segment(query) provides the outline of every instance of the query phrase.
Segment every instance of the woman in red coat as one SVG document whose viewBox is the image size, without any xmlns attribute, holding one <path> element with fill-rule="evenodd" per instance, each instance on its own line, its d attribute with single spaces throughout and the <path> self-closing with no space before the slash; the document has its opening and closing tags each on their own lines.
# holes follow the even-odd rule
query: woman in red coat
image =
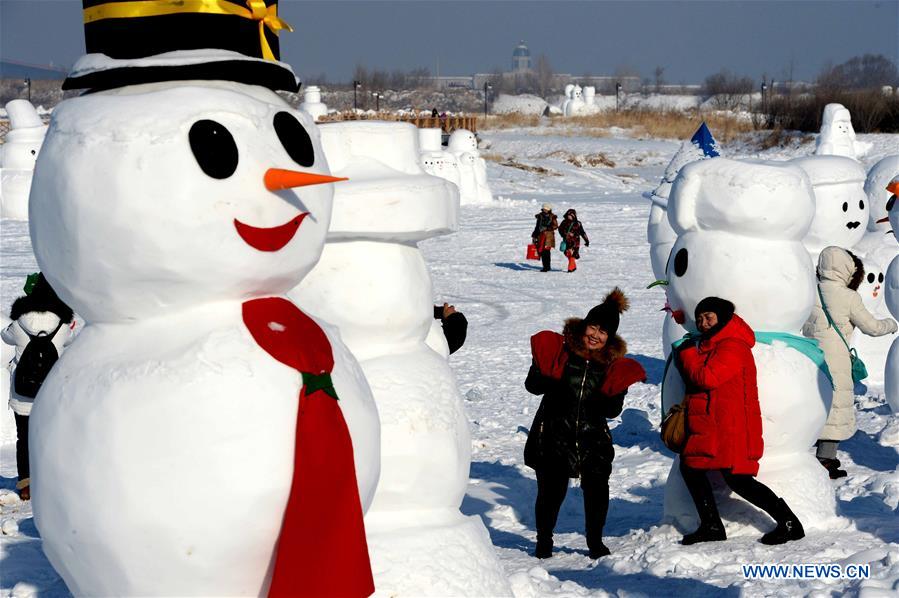
<svg viewBox="0 0 899 598">
<path fill-rule="evenodd" d="M 686 386 L 686 412 L 687 442 L 680 459 L 680 470 L 700 516 L 700 526 L 695 532 L 684 536 L 682 543 L 686 545 L 700 542 L 726 540 L 726 534 L 716 506 L 711 486 L 706 475 L 706 470 L 720 470 L 726 483 L 733 491 L 752 504 L 768 513 L 777 523 L 777 528 L 761 537 L 764 544 L 780 544 L 805 537 L 802 525 L 783 500 L 754 477 L 758 472 L 758 462 L 763 452 L 762 423 L 758 399 L 756 368 L 751 349 L 755 342 L 754 332 L 735 312 L 732 302 L 715 297 L 707 297 L 697 304 L 695 315 L 700 337 L 678 347 L 676 363 Z"/>
</svg>

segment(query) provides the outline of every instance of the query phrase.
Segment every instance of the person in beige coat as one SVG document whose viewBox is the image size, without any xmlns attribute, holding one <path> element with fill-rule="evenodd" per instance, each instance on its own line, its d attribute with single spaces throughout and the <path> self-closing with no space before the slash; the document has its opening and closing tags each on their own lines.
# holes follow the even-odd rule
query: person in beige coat
<svg viewBox="0 0 899 598">
<path fill-rule="evenodd" d="M 847 475 L 841 468 L 836 453 L 839 442 L 850 438 L 856 431 L 856 419 L 854 403 L 854 383 L 852 378 L 850 354 L 847 346 L 830 324 L 822 306 L 822 298 L 830 317 L 845 339 L 849 339 L 856 327 L 869 336 L 883 336 L 897 331 L 897 323 L 889 318 L 878 320 L 864 306 L 857 289 L 864 276 L 864 269 L 860 260 L 850 252 L 840 247 L 829 246 L 820 253 L 817 270 L 818 286 L 820 293 L 816 294 L 816 304 L 803 329 L 804 336 L 818 339 L 833 379 L 834 389 L 833 402 L 825 425 L 820 434 L 817 446 L 817 458 L 828 471 L 832 480 Z"/>
</svg>

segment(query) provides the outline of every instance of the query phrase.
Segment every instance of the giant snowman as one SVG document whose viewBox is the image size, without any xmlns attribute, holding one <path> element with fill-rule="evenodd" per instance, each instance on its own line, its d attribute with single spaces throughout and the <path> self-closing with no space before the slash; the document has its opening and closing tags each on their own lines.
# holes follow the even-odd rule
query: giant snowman
<svg viewBox="0 0 899 598">
<path fill-rule="evenodd" d="M 689 141 L 684 141 L 666 168 L 661 182 L 655 190 L 645 195 L 651 202 L 650 211 L 647 226 L 647 240 L 650 245 L 650 257 L 654 277 L 658 281 L 664 282 L 666 278 L 666 269 L 671 251 L 677 236 L 669 221 L 668 214 L 668 202 L 672 186 L 682 168 L 690 162 L 720 156 L 718 145 L 704 121 Z M 666 301 L 662 332 L 663 352 L 667 358 L 671 350 L 671 343 L 683 337 L 686 331 L 682 326 L 681 314 L 673 313 Z"/>
<path fill-rule="evenodd" d="M 810 450 L 825 422 L 832 398 L 832 385 L 822 369 L 823 356 L 814 341 L 797 336 L 814 305 L 815 279 L 811 260 L 801 242 L 812 221 L 815 208 L 810 182 L 800 169 L 787 163 L 749 163 L 720 158 L 686 164 L 675 182 L 669 200 L 669 219 L 678 236 L 667 268 L 669 298 L 673 308 L 684 312 L 688 330 L 695 332 L 694 309 L 703 297 L 716 296 L 732 300 L 739 314 L 755 330 L 757 339 L 753 352 L 758 371 L 758 385 L 765 448 L 758 477 L 789 504 L 807 527 L 821 525 L 835 514 L 835 503 L 830 480 Z M 665 517 L 688 528 L 695 526 L 696 514 L 675 460 L 666 485 Z M 771 519 L 738 499 L 721 502 L 721 515 L 728 523 L 728 533 L 735 532 L 734 522 L 749 523 L 767 532 Z M 684 387 L 676 366 L 667 369 L 663 390 L 664 410 L 683 400 Z"/>
<path fill-rule="evenodd" d="M 35 163 L 48 127 L 43 122 L 32 104 L 26 100 L 18 99 L 6 103 L 6 109 L 10 124 L 10 130 L 0 148 L 0 217 L 18 220 L 28 220 L 28 201 Z"/>
<path fill-rule="evenodd" d="M 894 413 L 899 414 L 899 338 L 893 341 L 886 360 L 885 377 L 885 393 L 887 401 Z M 899 257 L 895 257 L 889 266 L 885 276 L 885 302 L 893 318 L 899 320 Z M 891 226 L 894 237 L 899 243 L 899 175 L 890 182 L 889 189 L 892 195 L 888 203 L 889 209 L 888 220 Z"/>
<path fill-rule="evenodd" d="M 477 517 L 465 517 L 459 509 L 468 484 L 471 444 L 468 422 L 456 381 L 443 355 L 428 347 L 434 321 L 431 279 L 417 242 L 458 230 L 459 190 L 450 182 L 427 174 L 421 169 L 418 133 L 413 125 L 373 121 L 336 123 L 321 126 L 324 149 L 335 174 L 351 179 L 335 188 L 334 215 L 325 249 L 318 265 L 291 295 L 303 308 L 339 326 L 342 337 L 361 364 L 374 393 L 382 423 L 381 479 L 366 521 L 378 596 L 509 596 L 510 589 L 482 521 Z"/>
<path fill-rule="evenodd" d="M 57 107 L 36 169 L 30 209 L 32 243 L 39 266 L 61 297 L 87 322 L 84 330 L 45 381 L 30 420 L 34 516 L 47 556 L 75 596 L 368 595 L 374 591 L 362 517 L 374 494 L 379 469 L 379 424 L 376 408 L 360 367 L 331 327 L 304 314 L 283 296 L 313 268 L 321 253 L 331 216 L 333 181 L 312 119 L 288 106 L 274 90 L 296 90 L 297 82 L 289 66 L 278 61 L 276 4 L 233 5 L 231 14 L 203 13 L 197 4 L 157 4 L 182 13 L 113 19 L 114 12 L 85 11 L 88 54 L 77 62 L 65 86 L 93 91 Z M 208 49 L 175 51 L 195 44 L 198 24 Z M 155 48 L 131 48 L 130 39 L 154 40 Z"/>
</svg>

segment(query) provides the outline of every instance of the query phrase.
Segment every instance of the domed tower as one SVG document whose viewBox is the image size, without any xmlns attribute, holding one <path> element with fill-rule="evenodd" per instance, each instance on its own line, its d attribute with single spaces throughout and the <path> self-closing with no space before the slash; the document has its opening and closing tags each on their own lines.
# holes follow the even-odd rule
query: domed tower
<svg viewBox="0 0 899 598">
<path fill-rule="evenodd" d="M 525 72 L 531 70 L 531 62 L 530 51 L 522 39 L 513 51 L 512 60 L 512 72 Z"/>
</svg>

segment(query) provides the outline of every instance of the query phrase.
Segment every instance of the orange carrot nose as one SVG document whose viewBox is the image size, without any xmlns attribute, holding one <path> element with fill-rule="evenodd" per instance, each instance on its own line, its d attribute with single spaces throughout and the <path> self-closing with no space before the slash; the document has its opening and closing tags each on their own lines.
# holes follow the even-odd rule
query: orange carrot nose
<svg viewBox="0 0 899 598">
<path fill-rule="evenodd" d="M 264 175 L 264 183 L 267 190 L 272 191 L 284 190 L 297 187 L 331 183 L 348 180 L 347 178 L 335 177 L 326 175 L 273 168 L 269 168 Z"/>
<path fill-rule="evenodd" d="M 886 190 L 895 195 L 899 195 L 899 181 L 891 181 L 886 188 Z"/>
</svg>

